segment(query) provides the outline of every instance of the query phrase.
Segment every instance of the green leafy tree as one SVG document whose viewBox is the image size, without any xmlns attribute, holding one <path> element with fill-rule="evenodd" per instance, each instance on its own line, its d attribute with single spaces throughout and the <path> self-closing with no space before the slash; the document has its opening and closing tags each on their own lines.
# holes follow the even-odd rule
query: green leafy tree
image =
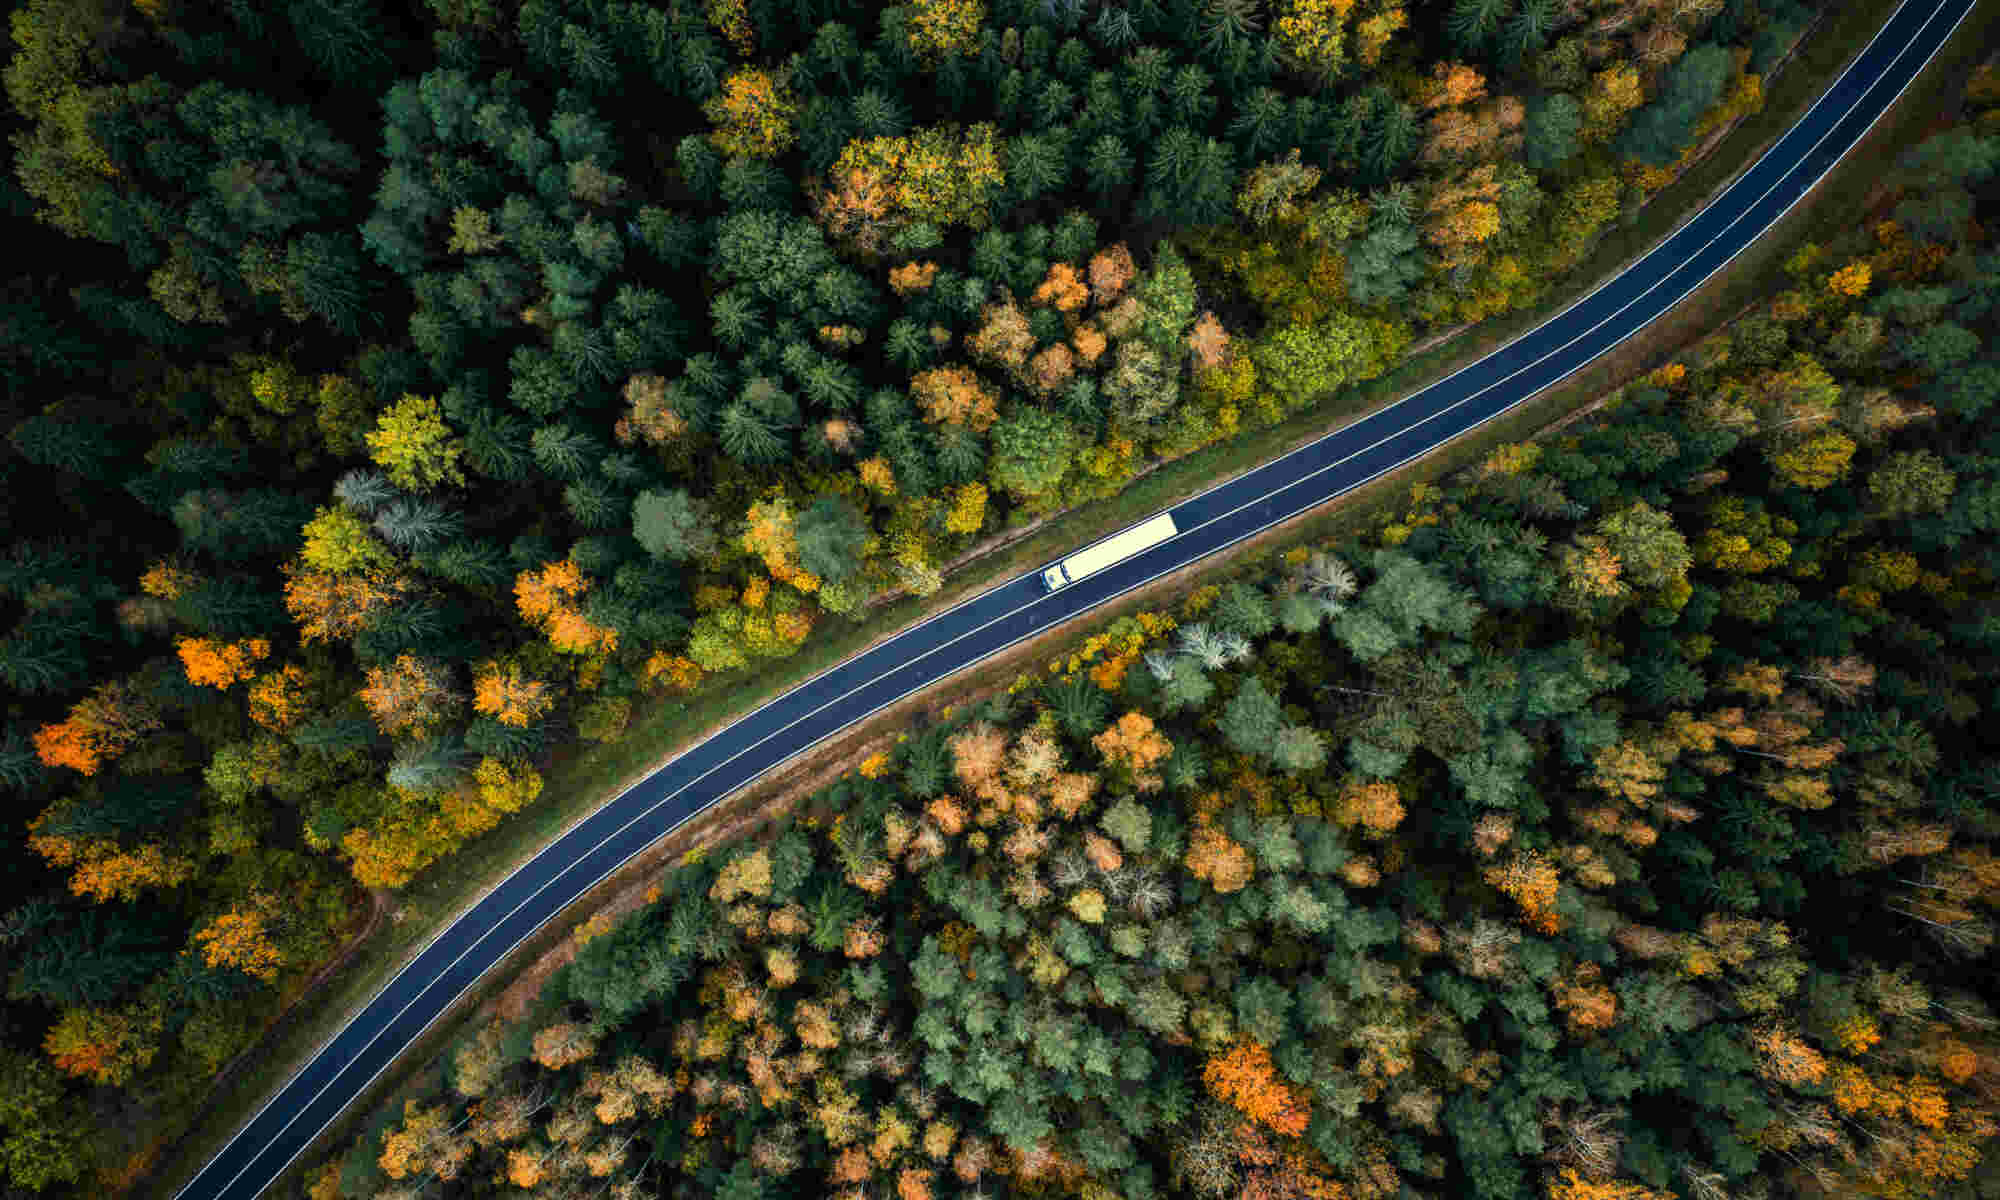
<svg viewBox="0 0 2000 1200">
<path fill-rule="evenodd" d="M 1080 442 L 1075 429 L 1058 415 L 1030 406 L 1017 406 L 995 425 L 991 432 L 993 452 L 990 468 L 994 482 L 1027 503 L 1047 502 L 1070 467 Z"/>
<path fill-rule="evenodd" d="M 1524 139 L 1522 157 L 1526 164 L 1539 170 L 1554 169 L 1576 154 L 1581 145 L 1582 109 L 1573 96 L 1559 92 L 1542 99 L 1529 108 L 1523 128 Z"/>
<path fill-rule="evenodd" d="M 852 504 L 840 497 L 823 496 L 797 517 L 797 538 L 800 563 L 806 570 L 828 582 L 838 583 L 853 577 L 861 569 L 863 549 L 871 533 L 866 520 Z"/>
<path fill-rule="evenodd" d="M 1692 563 L 1692 554 L 1686 538 L 1677 529 L 1671 515 L 1641 501 L 1600 519 L 1596 529 L 1619 559 L 1625 580 L 1638 587 L 1660 587 L 1684 578 Z"/>
<path fill-rule="evenodd" d="M 0 1163 L 14 1187 L 37 1193 L 58 1185 L 74 1183 L 91 1169 L 97 1154 L 96 1131 L 79 1099 L 70 1094 L 59 1073 L 43 1060 L 11 1051 L 0 1052 Z"/>
<path fill-rule="evenodd" d="M 648 490 L 637 495 L 632 504 L 632 529 L 634 538 L 650 555 L 685 562 L 702 561 L 714 553 L 719 543 L 715 522 L 707 505 L 691 496 L 686 489 Z"/>
<path fill-rule="evenodd" d="M 1949 464 L 1933 451 L 1921 450 L 1895 452 L 1868 474 L 1867 487 L 1870 500 L 1883 515 L 1895 517 L 1943 511 L 1949 504 L 1959 481 Z"/>
<path fill-rule="evenodd" d="M 1620 153 L 1652 166 L 1665 166 L 1674 162 L 1693 135 L 1697 120 L 1720 100 L 1732 70 L 1728 48 L 1708 42 L 1689 49 L 1668 71 L 1657 96 L 1637 112 L 1617 143 Z"/>
<path fill-rule="evenodd" d="M 1322 399 L 1350 381 L 1372 374 L 1378 353 L 1371 328 L 1364 319 L 1338 311 L 1316 326 L 1280 326 L 1252 345 L 1251 354 L 1259 381 L 1269 388 L 1289 410 L 1295 410 Z"/>
<path fill-rule="evenodd" d="M 1265 760 L 1269 760 L 1285 722 L 1280 704 L 1258 677 L 1251 676 L 1244 681 L 1218 718 L 1217 726 L 1231 746 L 1241 752 Z"/>
</svg>

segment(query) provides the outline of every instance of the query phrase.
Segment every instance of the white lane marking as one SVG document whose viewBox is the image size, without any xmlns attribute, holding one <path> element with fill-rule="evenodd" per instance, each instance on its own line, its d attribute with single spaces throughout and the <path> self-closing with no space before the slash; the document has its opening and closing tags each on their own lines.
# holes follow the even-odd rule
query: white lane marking
<svg viewBox="0 0 2000 1200">
<path fill-rule="evenodd" d="M 1266 492 L 1263 496 L 1258 497 L 1256 500 L 1250 501 L 1249 503 L 1237 506 L 1238 507 L 1189 529 L 1178 536 L 1184 536 L 1197 530 L 1206 527 L 1227 518 L 1228 516 L 1234 515 L 1237 512 L 1278 494 L 1297 486 L 1299 483 L 1305 482 L 1307 479 L 1311 479 L 1414 429 L 1421 427 L 1438 417 L 1491 391 L 1502 384 L 1565 350 L 1627 310 L 1652 291 L 1663 285 L 1685 266 L 1687 262 L 1704 252 L 1723 235 L 1721 232 L 1710 237 L 1700 248 L 1677 262 L 1674 268 L 1617 311 L 1599 321 L 1583 334 L 1577 336 L 1533 361 L 1533 362 L 1512 372 L 1501 380 L 1447 406 L 1445 409 L 1441 409 L 1439 412 L 1430 415 L 1372 444 L 1366 449 L 1354 452 L 1334 463 Z M 624 826 L 601 839 L 590 850 L 582 852 L 582 856 L 588 856 L 608 843 L 620 836 L 644 818 L 649 817 L 656 810 L 703 780 L 711 774 L 762 745 L 767 741 L 863 689 L 869 688 L 902 668 L 942 651 L 950 646 L 956 644 L 959 641 L 962 641 L 966 637 L 972 636 L 974 634 L 991 627 L 993 624 L 1034 607 L 1039 603 L 1052 598 L 1051 593 L 1037 597 L 1028 604 L 987 622 L 888 671 L 885 671 L 867 682 L 851 688 L 833 700 L 790 722 L 704 772 L 701 776 L 698 776 L 696 779 L 690 781 L 644 810 L 643 812 L 630 821 L 628 821 Z M 267 1140 L 267 1145 L 280 1139 L 294 1123 L 336 1083 L 354 1061 L 372 1047 L 386 1031 L 423 997 L 430 989 L 431 986 L 434 986 L 436 980 L 442 977 L 443 974 L 453 969 L 484 940 L 493 929 L 509 920 L 524 907 L 565 876 L 577 865 L 581 862 L 581 857 L 573 861 L 502 917 L 488 925 L 460 954 L 435 974 L 432 983 L 426 984 L 424 988 L 420 989 L 418 993 L 389 1019 L 382 1023 L 381 1027 L 377 1031 L 376 1034 L 363 1044 L 350 1058 L 347 1064 L 343 1064 L 325 1084 L 313 1094 L 302 1106 L 300 1106 L 300 1110 Z M 953 605 L 950 608 L 907 629 L 885 642 L 871 649 L 863 650 L 768 702 L 736 722 L 741 723 L 743 721 L 748 721 L 761 713 L 788 700 L 793 694 L 820 681 L 856 658 L 885 648 L 904 637 L 934 624 L 961 607 L 1005 590 L 1006 588 L 1033 577 L 1032 574 L 1011 580 Z M 1514 337 L 1490 353 L 1419 391 L 1361 420 L 1371 420 L 1433 392 L 1460 374 L 1490 361 L 1494 357 L 1525 337 L 1536 334 L 1558 321 L 1573 308 L 1599 292 L 1611 283 L 1616 282 L 1623 274 L 1622 271 L 1605 280 L 1579 298 L 1537 326 Z M 1280 520 L 1290 519 L 1291 516 L 1349 492 L 1375 479 L 1408 463 L 1422 457 L 1450 440 L 1454 440 L 1462 435 L 1480 427 L 1523 403 L 1528 397 L 1524 396 L 1453 435 L 1451 437 L 1425 448 L 1326 497 L 1315 498 L 1280 518 Z M 354 1022 L 364 1016 L 375 1000 L 379 1000 L 382 995 L 386 994 L 401 980 L 401 975 L 412 967 L 442 938 L 456 930 L 456 923 L 434 934 L 408 965 L 388 982 L 367 1005 L 365 1006 L 322 1045 L 322 1050 L 292 1075 L 292 1081 L 308 1071 L 316 1064 L 320 1052 L 346 1034 Z M 1849 75 L 1855 65 L 1858 65 L 1875 43 L 1894 23 L 1911 0 L 1902 0 L 1887 20 L 1842 73 L 1819 95 L 1798 122 L 1795 122 L 1793 129 L 1798 128 L 1798 126 L 1803 124 L 1819 106 Z M 1745 205 L 1744 209 L 1723 228 L 1726 233 L 1728 229 L 1734 228 L 1734 225 L 1739 224 L 1747 215 L 1750 208 L 1754 208 L 1787 180 L 1790 179 L 1799 166 L 1803 166 L 1814 152 L 1835 132 L 1841 120 L 1844 120 L 1847 114 L 1842 114 L 1840 118 L 1836 118 L 1834 128 L 1831 128 L 1814 142 L 1813 146 L 1793 164 L 1792 167 L 1781 173 L 1778 179 L 1754 200 Z M 1703 216 L 1714 210 L 1730 197 L 1741 180 L 1756 170 L 1759 165 L 1768 160 L 1768 154 L 1752 164 L 1752 166 L 1747 170 L 1714 200 L 1652 250 L 1633 265 L 1634 267 L 1642 266 L 1659 252 L 1678 234 Z M 610 801 L 607 801 L 604 805 L 601 805 L 599 808 L 579 818 L 551 843 L 551 849 L 580 826 L 621 799 L 625 794 L 643 785 L 693 751 L 699 749 L 703 741 L 679 753 L 649 775 L 626 789 Z M 1938 15 L 1942 15 L 1945 0 L 1940 0 L 1940 5 L 1922 22 L 1922 24 L 1918 27 L 1918 31 L 1898 50 L 1894 58 L 1892 58 L 1887 66 L 1875 78 L 1857 99 L 1856 104 L 1850 107 L 1852 109 L 1860 107 L 1860 102 L 1866 99 L 1869 93 L 1873 92 L 1886 76 L 1893 70 L 1896 64 L 1919 39 L 1922 32 Z M 1659 314 L 1655 314 L 1655 318 L 1648 319 L 1623 335 L 1609 345 L 1550 382 L 1536 389 L 1537 393 L 1557 384 L 1615 347 L 1655 319 Z M 1747 240 L 1744 247 L 1739 248 L 1661 308 L 1662 313 L 1704 283 L 1718 271 L 1722 270 L 1729 262 L 1733 261 L 1742 252 L 1743 249 L 1747 248 L 1747 246 L 1756 240 L 1754 237 Z M 1295 456 L 1317 448 L 1330 439 L 1343 435 L 1352 428 L 1353 424 L 1358 424 L 1358 421 L 1306 444 L 1253 470 L 1259 471 Z M 1160 577 L 1190 564 L 1177 563 L 1127 586 L 1095 603 L 1092 608 L 1110 602 Z M 282 1096 L 284 1090 L 290 1086 L 290 1081 L 279 1089 L 278 1093 L 268 1100 L 210 1161 L 212 1162 L 226 1153 L 250 1126 L 253 1125 L 264 1113 L 270 1105 Z M 1838 155 L 1807 185 L 1801 189 L 1800 197 L 1796 197 L 1781 210 L 1765 227 L 1768 228 L 1770 224 L 1775 224 L 1808 192 L 1836 166 L 1847 150 Z M 1199 558 L 1207 558 L 1265 530 L 1267 528 L 1278 521 L 1268 522 L 1265 525 L 1242 534 L 1190 561 L 1199 561 Z M 1028 636 L 1026 633 L 986 653 L 952 669 L 950 674 L 984 661 L 1025 639 Z M 1948 31 L 1943 39 L 1933 48 L 1923 64 L 1912 73 L 1911 79 L 1896 89 L 1899 97 L 1942 48 L 1943 44 L 1950 39 L 1950 31 Z M 604 872 L 596 880 L 593 880 L 576 893 L 578 896 L 601 880 L 620 869 L 634 857 L 643 852 L 653 843 L 649 842 L 647 847 L 642 847 Z M 865 719 L 928 685 L 917 685 L 855 718 L 854 720 Z M 225 1193 L 256 1163 L 257 1159 L 261 1157 L 261 1150 L 224 1185 L 218 1194 Z M 1238 482 L 1238 479 L 1226 480 L 1180 502 L 1182 505 L 1211 494 L 1212 492 Z M 684 824 L 706 810 L 708 804 L 682 818 L 662 833 L 658 835 L 661 838 L 680 828 Z M 510 876 L 490 889 L 469 906 L 468 911 L 475 910 L 482 901 L 487 897 L 507 885 L 507 883 L 517 876 Z M 462 988 L 441 1008 L 439 1016 L 450 1009 L 463 994 L 478 982 L 477 977 Z M 503 957 L 540 929 L 539 924 L 501 953 L 499 957 Z M 377 1079 L 383 1071 L 387 1069 L 389 1063 L 385 1063 L 383 1067 L 377 1069 L 377 1071 L 355 1091 L 358 1094 L 360 1091 L 363 1091 Z M 781 763 L 763 769 L 736 786 L 736 790 L 751 783 Z M 292 1161 L 305 1151 L 305 1145 L 288 1158 L 275 1174 L 282 1174 Z M 816 740 L 803 748 L 799 752 L 807 751 L 834 734 L 839 732 L 838 728 Z M 415 1040 L 417 1037 L 421 1037 L 429 1029 L 430 1024 L 435 1023 L 436 1015 L 415 1033 L 410 1040 Z M 1962 24 L 1964 17 L 1970 13 L 1969 5 L 1968 7 L 1962 10 L 1951 28 L 1955 31 L 1958 25 Z M 200 1179 L 200 1173 L 175 1195 L 177 1200 Z M 318 1133 L 322 1131 L 340 1116 L 340 1109 L 322 1125 L 320 1131 L 315 1131 L 314 1137 L 318 1136 Z M 1879 112 L 1876 117 L 1870 120 L 1869 125 L 1858 134 L 1854 140 L 1857 142 L 1864 136 L 1869 128 L 1871 128 L 1880 115 Z M 1081 615 L 1082 612 L 1088 611 L 1087 608 L 1071 615 Z M 845 728 L 847 724 L 852 724 L 853 720 L 842 725 L 840 728 Z M 1888 104 L 1883 107 L 1884 112 L 1887 110 Z M 1773 152 L 1778 148 L 1773 146 Z M 1850 145 L 1847 149 L 1851 150 L 1852 146 Z M 574 895 L 569 902 L 573 902 Z M 1789 129 L 1786 136 L 1790 135 Z M 1894 100 L 1889 101 L 1888 103 L 1893 103 Z"/>
</svg>

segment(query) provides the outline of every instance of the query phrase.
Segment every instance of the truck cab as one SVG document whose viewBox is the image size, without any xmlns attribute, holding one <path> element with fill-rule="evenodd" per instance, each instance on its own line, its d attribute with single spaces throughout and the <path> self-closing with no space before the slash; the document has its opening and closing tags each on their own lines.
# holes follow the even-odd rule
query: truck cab
<svg viewBox="0 0 2000 1200">
<path fill-rule="evenodd" d="M 1045 569 L 1042 576 L 1046 592 L 1052 592 L 1065 585 L 1069 581 L 1065 574 L 1061 563 L 1056 563 Z"/>
</svg>

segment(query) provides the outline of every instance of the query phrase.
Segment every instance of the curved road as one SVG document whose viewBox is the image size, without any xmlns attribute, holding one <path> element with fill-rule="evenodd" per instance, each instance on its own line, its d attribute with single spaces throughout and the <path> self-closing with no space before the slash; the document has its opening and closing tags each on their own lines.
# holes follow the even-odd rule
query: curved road
<svg viewBox="0 0 2000 1200">
<path fill-rule="evenodd" d="M 1707 208 L 1649 254 L 1539 327 L 1429 388 L 1170 509 L 1181 533 L 1169 541 L 1054 593 L 1044 595 L 1037 572 L 1011 581 L 948 609 L 799 686 L 689 750 L 576 824 L 447 927 L 327 1043 L 178 1195 L 189 1200 L 252 1200 L 418 1035 L 497 960 L 601 878 L 710 804 L 855 720 L 1059 622 L 1361 485 L 1500 415 L 1609 350 L 1669 308 L 1758 237 L 1859 139 L 1937 51 L 1976 0 L 1904 0 L 1866 49 L 1798 124 Z"/>
</svg>

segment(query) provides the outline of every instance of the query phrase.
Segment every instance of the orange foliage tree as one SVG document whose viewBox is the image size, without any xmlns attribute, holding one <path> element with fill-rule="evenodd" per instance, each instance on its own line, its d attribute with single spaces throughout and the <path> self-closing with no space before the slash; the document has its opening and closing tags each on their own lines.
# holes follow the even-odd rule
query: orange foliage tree
<svg viewBox="0 0 2000 1200">
<path fill-rule="evenodd" d="M 270 939 L 271 927 L 278 908 L 274 896 L 260 892 L 215 918 L 194 933 L 194 942 L 207 966 L 236 969 L 265 982 L 275 981 L 285 962 L 284 956 Z"/>
<path fill-rule="evenodd" d="M 890 270 L 889 281 L 891 288 L 899 297 L 906 297 L 929 290 L 933 283 L 939 267 L 934 261 L 908 263 Z"/>
<path fill-rule="evenodd" d="M 1183 862 L 1187 870 L 1195 877 L 1209 883 L 1221 895 L 1241 890 L 1253 877 L 1255 862 L 1249 851 L 1217 828 L 1211 819 L 1204 816 L 1198 820 L 1190 835 Z"/>
<path fill-rule="evenodd" d="M 75 837 L 38 832 L 51 813 L 45 812 L 29 822 L 30 836 L 27 844 L 53 866 L 72 869 L 69 886 L 72 893 L 98 900 L 135 900 L 143 889 L 150 887 L 172 888 L 186 882 L 194 873 L 194 862 L 181 854 L 169 854 L 164 847 L 149 843 L 129 848 L 108 837 Z"/>
<path fill-rule="evenodd" d="M 1758 1071 L 1766 1078 L 1789 1087 L 1815 1086 L 1825 1080 L 1828 1068 L 1825 1058 L 1796 1034 L 1777 1026 L 1767 1026 L 1753 1033 L 1749 1042 L 1757 1057 Z"/>
<path fill-rule="evenodd" d="M 1835 295 L 1847 298 L 1857 298 L 1866 294 L 1872 281 L 1872 267 L 1866 261 L 1857 261 L 1832 273 L 1827 280 L 1827 289 Z"/>
<path fill-rule="evenodd" d="M 1554 907 L 1560 882 L 1558 867 L 1537 853 L 1517 851 L 1507 862 L 1486 868 L 1483 874 L 1487 882 L 1509 896 L 1520 909 L 1525 923 L 1544 933 L 1555 933 L 1560 927 L 1560 918 Z"/>
<path fill-rule="evenodd" d="M 1278 1078 L 1270 1052 L 1262 1043 L 1240 1036 L 1227 1050 L 1208 1059 L 1203 1068 L 1203 1082 L 1211 1094 L 1274 1131 L 1287 1136 L 1302 1136 L 1308 1123 L 1309 1107 L 1288 1085 Z"/>
<path fill-rule="evenodd" d="M 551 1071 L 558 1070 L 591 1057 L 597 1052 L 595 1040 L 584 1026 L 571 1022 L 562 1022 L 542 1029 L 535 1034 L 532 1043 L 532 1057 L 536 1063 Z"/>
<path fill-rule="evenodd" d="M 367 685 L 358 694 L 384 733 L 393 734 L 423 730 L 450 716 L 462 701 L 453 689 L 449 664 L 404 654 L 387 666 L 371 667 L 367 673 Z"/>
<path fill-rule="evenodd" d="M 1092 744 L 1110 765 L 1139 773 L 1147 771 L 1171 753 L 1174 745 L 1159 732 L 1150 718 L 1136 711 L 1131 711 L 1092 739 Z"/>
<path fill-rule="evenodd" d="M 229 643 L 207 638 L 182 637 L 177 642 L 177 649 L 189 683 L 225 690 L 238 682 L 251 678 L 254 673 L 253 664 L 268 656 L 272 647 L 266 638 L 251 638 Z"/>
<path fill-rule="evenodd" d="M 157 1021 L 149 1021 L 137 1013 L 96 1008 L 72 1008 L 65 1011 L 44 1037 L 44 1048 L 58 1069 L 98 1084 L 116 1086 L 124 1084 L 152 1062 L 157 1053 Z"/>
<path fill-rule="evenodd" d="M 1199 317 L 1189 334 L 1187 341 L 1197 369 L 1215 368 L 1224 365 L 1229 354 L 1230 340 L 1229 334 L 1211 311 L 1204 311 Z"/>
<path fill-rule="evenodd" d="M 965 427 L 977 432 L 987 432 L 997 419 L 998 394 L 982 382 L 974 372 L 964 367 L 947 367 L 922 372 L 912 379 L 911 393 L 922 408 L 927 421 Z"/>
<path fill-rule="evenodd" d="M 1361 825 L 1371 839 L 1384 837 L 1398 827 L 1405 815 L 1397 787 L 1389 782 L 1353 783 L 1341 793 L 1334 815 L 1335 821 L 1343 827 Z"/>
<path fill-rule="evenodd" d="M 517 608 L 523 618 L 543 629 L 554 648 L 565 653 L 588 654 L 616 648 L 618 635 L 615 629 L 598 626 L 589 621 L 576 602 L 590 587 L 589 581 L 575 562 L 565 559 L 545 563 L 541 568 L 522 572 L 516 579 L 515 590 Z"/>
<path fill-rule="evenodd" d="M 1486 78 L 1476 69 L 1463 63 L 1440 63 L 1434 68 L 1431 78 L 1423 86 L 1420 93 L 1420 107 L 1425 110 L 1458 106 L 1473 103 L 1485 98 L 1487 91 Z"/>
<path fill-rule="evenodd" d="M 66 766 L 86 775 L 94 774 L 103 762 L 122 753 L 142 735 L 164 728 L 157 707 L 132 684 L 122 681 L 111 681 L 100 685 L 72 707 L 66 722 L 42 726 L 32 737 L 39 760 L 47 766 Z"/>
<path fill-rule="evenodd" d="M 1030 296 L 1036 305 L 1052 306 L 1060 312 L 1067 314 L 1079 312 L 1090 299 L 1090 290 L 1074 267 L 1068 263 L 1058 262 L 1051 265 L 1047 274 Z"/>
<path fill-rule="evenodd" d="M 300 628 L 301 639 L 306 642 L 351 637 L 364 626 L 371 612 L 396 598 L 402 592 L 402 584 L 385 576 L 370 574 L 341 574 L 303 570 L 288 566 L 284 592 L 287 609 Z"/>
<path fill-rule="evenodd" d="M 1545 1178 L 1548 1200 L 1675 1200 L 1673 1193 L 1656 1191 L 1633 1182 L 1617 1180 L 1599 1180 L 1580 1175 L 1574 1167 L 1564 1167 L 1561 1171 Z"/>
<path fill-rule="evenodd" d="M 262 727 L 277 732 L 286 732 L 304 716 L 309 709 L 308 678 L 302 667 L 288 664 L 277 670 L 261 675 L 248 690 L 248 711 L 252 720 Z"/>
<path fill-rule="evenodd" d="M 475 669 L 473 697 L 473 706 L 476 711 L 493 717 L 502 724 L 523 728 L 549 711 L 554 705 L 554 689 L 548 682 L 526 676 L 519 664 L 489 660 Z"/>
<path fill-rule="evenodd" d="M 1087 265 L 1093 301 L 1100 307 L 1114 302 L 1137 275 L 1136 264 L 1127 246 L 1123 242 L 1098 250 Z"/>
</svg>

